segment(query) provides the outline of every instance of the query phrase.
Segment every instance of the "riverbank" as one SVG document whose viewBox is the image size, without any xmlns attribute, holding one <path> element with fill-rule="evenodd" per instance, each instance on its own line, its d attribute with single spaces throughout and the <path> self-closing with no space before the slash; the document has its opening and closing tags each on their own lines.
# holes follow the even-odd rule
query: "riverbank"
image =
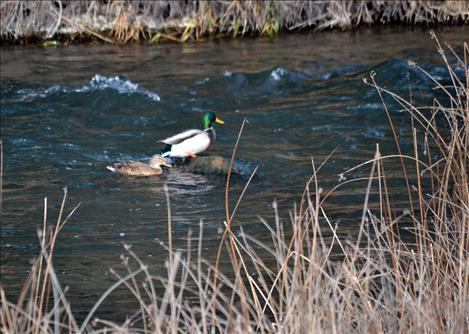
<svg viewBox="0 0 469 334">
<path fill-rule="evenodd" d="M 210 38 L 234 38 L 242 36 L 273 36 L 282 31 L 299 31 L 308 29 L 323 30 L 328 29 L 349 30 L 362 26 L 398 24 L 412 25 L 465 24 L 469 23 L 469 3 L 464 1 L 346 1 L 233 1 L 137 1 L 66 1 L 4 1 L 0 3 L 1 24 L 0 29 L 0 40 L 2 44 L 12 43 L 17 44 L 41 43 L 45 46 L 56 46 L 65 43 L 76 43 L 96 41 L 114 44 L 124 44 L 132 42 L 157 43 L 164 41 L 186 42 L 193 40 L 200 41 Z"/>
</svg>

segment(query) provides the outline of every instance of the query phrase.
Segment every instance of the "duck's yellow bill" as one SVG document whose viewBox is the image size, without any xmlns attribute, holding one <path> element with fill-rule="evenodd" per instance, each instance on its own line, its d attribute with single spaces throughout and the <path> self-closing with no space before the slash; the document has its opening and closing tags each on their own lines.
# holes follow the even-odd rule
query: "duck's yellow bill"
<svg viewBox="0 0 469 334">
<path fill-rule="evenodd" d="M 217 117 L 216 116 L 215 121 L 216 123 L 223 124 L 225 123 L 223 120 Z"/>
</svg>

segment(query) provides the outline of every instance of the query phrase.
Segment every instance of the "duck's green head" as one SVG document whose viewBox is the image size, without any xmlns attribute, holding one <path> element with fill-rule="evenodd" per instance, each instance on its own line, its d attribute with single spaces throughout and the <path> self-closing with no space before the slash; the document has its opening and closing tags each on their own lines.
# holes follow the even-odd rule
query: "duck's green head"
<svg viewBox="0 0 469 334">
<path fill-rule="evenodd" d="M 219 123 L 220 124 L 224 124 L 224 121 L 217 117 L 213 112 L 208 112 L 210 113 L 206 113 L 203 117 L 203 123 L 204 129 L 206 129 L 210 128 L 213 122 Z"/>
</svg>

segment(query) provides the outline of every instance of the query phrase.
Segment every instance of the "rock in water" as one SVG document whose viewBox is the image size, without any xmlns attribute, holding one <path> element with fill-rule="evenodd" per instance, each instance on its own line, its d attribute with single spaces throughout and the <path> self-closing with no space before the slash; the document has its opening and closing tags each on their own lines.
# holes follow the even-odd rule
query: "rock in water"
<svg viewBox="0 0 469 334">
<path fill-rule="evenodd" d="M 198 156 L 197 158 L 189 160 L 186 164 L 182 164 L 176 167 L 184 171 L 203 174 L 227 174 L 229 167 L 229 160 L 224 158 L 220 156 Z M 242 174 L 240 166 L 236 161 L 233 165 L 232 172 L 234 174 Z"/>
</svg>

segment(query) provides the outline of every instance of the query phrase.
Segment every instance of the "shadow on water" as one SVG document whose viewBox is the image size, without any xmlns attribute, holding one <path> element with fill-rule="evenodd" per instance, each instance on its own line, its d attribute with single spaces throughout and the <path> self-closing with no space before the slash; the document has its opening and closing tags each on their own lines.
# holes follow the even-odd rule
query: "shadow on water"
<svg viewBox="0 0 469 334">
<path fill-rule="evenodd" d="M 272 201 L 277 199 L 282 217 L 288 224 L 288 211 L 300 197 L 306 181 L 312 174 L 311 156 L 319 165 L 335 148 L 339 148 L 320 173 L 321 187 L 327 190 L 337 184 L 339 174 L 358 163 L 373 157 L 378 142 L 383 154 L 394 153 L 395 149 L 381 104 L 373 89 L 363 84 L 362 78 L 374 69 L 380 84 L 403 95 L 407 94 L 407 74 L 412 79 L 416 103 L 429 103 L 430 82 L 409 66 L 408 59 L 416 61 L 433 74 L 447 80 L 427 32 L 395 29 L 379 31 L 368 30 L 349 33 L 294 34 L 272 40 L 262 39 L 206 42 L 198 44 L 117 47 L 100 45 L 84 45 L 53 49 L 29 47 L 6 47 L 1 49 L 1 123 L 5 157 L 1 241 L 2 283 L 10 294 L 18 291 L 29 267 L 29 261 L 37 252 L 36 230 L 42 221 L 43 198 L 48 197 L 50 222 L 56 218 L 64 186 L 68 187 L 70 207 L 81 201 L 81 207 L 61 233 L 55 260 L 63 285 L 70 285 L 69 298 L 79 312 L 84 312 L 112 282 L 108 268 L 117 267 L 123 243 L 128 243 L 157 272 L 164 269 L 165 253 L 157 243 L 167 240 L 167 216 L 164 184 L 170 189 L 175 247 L 185 248 L 189 229 L 197 229 L 201 219 L 205 228 L 204 248 L 206 257 L 213 258 L 219 241 L 218 231 L 224 220 L 225 175 L 198 174 L 175 170 L 158 178 L 124 178 L 108 172 L 105 165 L 122 160 L 142 160 L 161 150 L 158 140 L 186 128 L 201 127 L 201 114 L 212 110 L 224 118 L 227 124 L 217 127 L 217 142 L 211 153 L 229 158 L 242 120 L 249 119 L 240 143 L 238 157 L 249 172 L 259 164 L 259 174 L 252 182 L 237 213 L 235 226 L 242 225 L 246 232 L 263 240 L 265 232 L 257 216 L 272 220 Z M 365 189 L 365 184 L 340 188 L 328 204 L 330 218 L 340 222 L 338 232 L 343 237 L 355 232 Z M 405 150 L 411 150 L 409 118 L 392 104 L 391 111 Z M 121 317 L 129 300 L 121 290 L 102 309 L 103 317 Z M 458 46 L 467 32 L 464 28 L 451 28 L 438 32 L 441 39 Z M 247 177 L 233 177 L 231 184 L 233 206 L 246 183 Z M 389 174 L 400 175 L 400 166 L 387 166 Z M 394 189 L 404 186 L 398 177 Z"/>
</svg>

